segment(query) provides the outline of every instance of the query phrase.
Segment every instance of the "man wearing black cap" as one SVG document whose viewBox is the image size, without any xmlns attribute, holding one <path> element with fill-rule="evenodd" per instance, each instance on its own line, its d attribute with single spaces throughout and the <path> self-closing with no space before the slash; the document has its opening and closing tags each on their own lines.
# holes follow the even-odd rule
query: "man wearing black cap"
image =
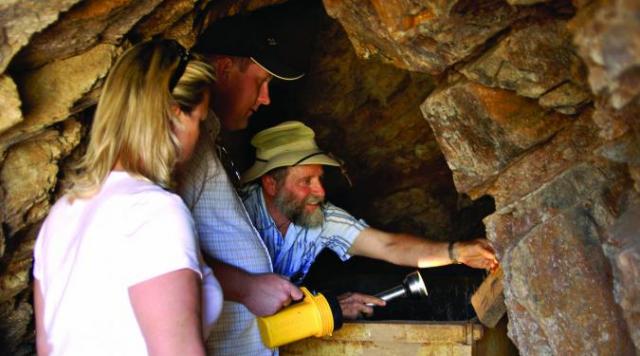
<svg viewBox="0 0 640 356">
<path fill-rule="evenodd" d="M 212 267 L 224 291 L 225 301 L 221 315 L 207 342 L 208 354 L 243 355 L 270 355 L 277 353 L 277 349 L 268 349 L 262 344 L 255 317 L 272 314 L 292 301 L 302 298 L 302 292 L 285 278 L 273 273 L 273 269 L 267 249 L 253 226 L 232 182 L 240 177 L 237 172 L 226 172 L 222 164 L 224 148 L 215 142 L 220 129 L 230 131 L 246 128 L 250 116 L 262 105 L 270 105 L 269 82 L 274 77 L 284 80 L 296 80 L 304 74 L 286 66 L 279 51 L 280 47 L 276 37 L 270 35 L 255 22 L 236 22 L 222 21 L 207 28 L 193 50 L 205 55 L 215 70 L 217 78 L 212 94 L 212 106 L 217 118 L 203 123 L 199 142 L 180 185 L 180 193 L 193 214 L 205 258 Z"/>
</svg>

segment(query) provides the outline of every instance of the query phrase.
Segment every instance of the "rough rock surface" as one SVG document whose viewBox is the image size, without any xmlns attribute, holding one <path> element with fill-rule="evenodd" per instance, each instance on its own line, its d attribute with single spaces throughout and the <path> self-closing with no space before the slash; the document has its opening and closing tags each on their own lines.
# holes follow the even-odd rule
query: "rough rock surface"
<svg viewBox="0 0 640 356">
<path fill-rule="evenodd" d="M 493 48 L 484 53 L 479 59 L 460 70 L 470 79 L 491 87 L 513 90 L 519 95 L 531 98 L 539 98 L 545 94 L 543 107 L 557 107 L 567 113 L 575 113 L 577 109 L 569 109 L 573 106 L 585 104 L 590 97 L 586 82 L 584 64 L 574 52 L 571 41 L 571 34 L 566 30 L 566 21 L 548 18 L 530 18 L 514 24 L 510 33 Z"/>
<path fill-rule="evenodd" d="M 4 75 L 0 75 L 0 112 L 2 112 L 2 116 L 0 118 L 0 134 L 7 129 L 23 120 L 22 113 L 20 109 L 21 103 L 17 90 L 17 88 L 11 77 Z"/>
<path fill-rule="evenodd" d="M 125 0 L 85 0 L 61 16 L 59 21 L 34 37 L 21 53 L 17 64 L 22 67 L 32 68 L 41 66 L 54 60 L 75 56 L 88 50 L 100 42 L 114 43 L 123 37 L 140 18 L 151 12 L 162 0 L 153 0 L 131 1 Z"/>
<path fill-rule="evenodd" d="M 616 0 L 610 2 L 596 1 L 573 20 L 572 27 L 575 31 L 574 39 L 582 57 L 589 68 L 589 82 L 594 93 L 609 95 L 611 104 L 615 109 L 620 109 L 640 94 L 640 88 L 637 84 L 640 80 L 640 42 L 637 37 L 640 32 L 640 3 L 633 0 Z"/>
<path fill-rule="evenodd" d="M 637 282 L 640 278 L 640 224 L 637 218 L 640 213 L 640 196 L 637 194 L 629 199 L 620 218 L 607 232 L 614 240 L 608 245 L 607 254 L 614 262 L 614 296 L 621 307 L 636 348 L 640 348 L 640 303 L 639 299 L 640 293 L 640 287 Z"/>
<path fill-rule="evenodd" d="M 25 117 L 24 121 L 0 136 L 0 153 L 8 147 L 27 138 L 52 124 L 67 119 L 72 113 L 74 104 L 80 100 L 105 78 L 118 53 L 122 52 L 116 47 L 106 44 L 99 45 L 80 55 L 51 63 L 36 70 L 28 72 L 16 79 L 20 89 L 23 102 L 22 110 Z"/>
<path fill-rule="evenodd" d="M 519 96 L 510 91 L 490 88 L 468 80 L 461 80 L 438 89 L 432 93 L 422 106 L 422 111 L 429 122 L 452 171 L 458 191 L 467 193 L 476 198 L 484 193 L 480 187 L 494 179 L 510 163 L 535 146 L 547 140 L 569 121 L 557 113 L 548 113 L 540 109 L 535 100 Z"/>
<path fill-rule="evenodd" d="M 9 0 L 3 2 L 0 6 L 0 26 L 3 35 L 0 38 L 0 72 L 4 72 L 14 55 L 25 45 L 26 45 L 33 34 L 43 29 L 58 19 L 59 14 L 65 11 L 81 0 L 62 0 L 48 1 L 44 2 L 39 0 Z"/>
<path fill-rule="evenodd" d="M 420 2 L 408 0 L 378 1 L 344 0 L 324 0 L 327 13 L 338 20 L 346 30 L 358 55 L 363 58 L 375 58 L 391 63 L 400 68 L 434 74 L 442 73 L 446 68 L 470 55 L 490 38 L 507 27 L 519 17 L 517 10 L 502 1 L 490 1 L 471 2 L 455 0 Z"/>
<path fill-rule="evenodd" d="M 477 44 L 462 40 L 457 47 L 438 47 L 446 42 L 436 36 L 429 36 L 429 45 L 412 40 L 416 34 L 426 34 L 432 22 L 453 20 L 453 14 L 468 16 L 475 11 L 462 11 L 462 2 L 451 1 L 425 5 L 399 1 L 382 5 L 375 2 L 325 0 L 328 12 L 342 23 L 359 55 L 365 58 L 379 56 L 400 67 L 435 73 L 451 70 L 421 106 L 452 171 L 457 190 L 478 197 L 489 193 L 495 198 L 497 212 L 485 219 L 488 236 L 494 243 L 504 264 L 511 336 L 523 354 L 631 354 L 638 351 L 638 312 L 637 283 L 630 281 L 639 271 L 636 235 L 628 216 L 634 212 L 638 192 L 639 140 L 637 119 L 640 105 L 636 104 L 638 89 L 638 3 L 633 1 L 594 2 L 584 1 L 566 2 L 514 1 L 510 21 L 501 22 L 496 10 L 498 33 L 481 21 L 471 23 L 485 26 L 485 37 Z M 403 21 L 411 16 L 433 14 L 419 22 Z M 461 45 L 476 49 L 472 51 L 456 51 Z M 420 49 L 422 57 L 416 61 L 413 56 Z M 489 2 L 474 3 L 478 9 Z M 566 294 L 553 294 L 562 289 Z M 431 12 L 421 11 L 430 6 Z"/>
<path fill-rule="evenodd" d="M 511 288 L 506 301 L 515 300 L 524 307 L 544 334 L 550 349 L 556 354 L 599 354 L 624 355 L 632 353 L 633 347 L 614 302 L 611 282 L 607 273 L 607 262 L 598 239 L 597 228 L 579 206 L 549 219 L 546 223 L 531 230 L 514 248 L 504 263 L 511 275 L 510 284 Z M 530 353 L 538 354 L 545 349 L 528 349 Z M 517 326 L 525 331 L 532 323 Z M 519 319 L 513 319 L 511 324 L 519 323 Z"/>
<path fill-rule="evenodd" d="M 24 227 L 39 221 L 47 214 L 50 197 L 50 193 L 56 186 L 58 170 L 58 160 L 67 155 L 80 141 L 81 125 L 75 120 L 66 120 L 61 131 L 55 130 L 47 130 L 30 139 L 15 146 L 9 151 L 0 171 L 0 183 L 6 194 L 2 208 L 3 221 L 7 226 L 10 234 L 14 234 Z"/>
</svg>

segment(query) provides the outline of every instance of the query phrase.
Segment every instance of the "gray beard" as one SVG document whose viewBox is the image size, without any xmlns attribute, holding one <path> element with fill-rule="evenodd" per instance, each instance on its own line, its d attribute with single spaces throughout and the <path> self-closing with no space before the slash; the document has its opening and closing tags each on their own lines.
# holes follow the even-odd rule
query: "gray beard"
<svg viewBox="0 0 640 356">
<path fill-rule="evenodd" d="M 322 199 L 312 195 L 307 197 L 302 201 L 298 202 L 289 194 L 283 190 L 280 190 L 274 198 L 274 205 L 281 212 L 291 221 L 297 225 L 309 228 L 314 228 L 322 225 L 324 219 Z M 305 206 L 310 203 L 321 203 L 318 209 L 311 213 L 306 213 L 304 210 Z"/>
</svg>

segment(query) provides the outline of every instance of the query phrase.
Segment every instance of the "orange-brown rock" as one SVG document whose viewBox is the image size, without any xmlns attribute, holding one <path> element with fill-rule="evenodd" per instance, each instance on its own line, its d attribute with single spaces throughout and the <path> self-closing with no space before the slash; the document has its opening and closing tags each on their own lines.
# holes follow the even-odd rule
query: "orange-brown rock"
<svg viewBox="0 0 640 356">
<path fill-rule="evenodd" d="M 141 0 L 137 1 L 121 0 L 87 0 L 82 2 L 63 15 L 59 21 L 34 37 L 21 52 L 17 62 L 18 66 L 31 68 L 38 67 L 57 59 L 62 59 L 75 56 L 88 50 L 99 43 L 104 42 L 115 44 L 144 16 L 149 14 L 162 0 Z"/>
<path fill-rule="evenodd" d="M 640 2 L 633 0 L 617 0 L 613 1 L 598 1 L 573 20 L 572 28 L 575 34 L 574 40 L 584 61 L 589 68 L 589 83 L 594 93 L 608 95 L 611 106 L 619 110 L 640 94 L 640 88 L 637 84 L 640 80 L 640 42 L 637 37 L 640 32 Z"/>
<path fill-rule="evenodd" d="M 607 272 L 608 261 L 603 252 L 597 227 L 591 219 L 582 212 L 582 207 L 577 206 L 552 217 L 533 229 L 516 244 L 503 266 L 510 271 L 510 288 L 505 294 L 507 306 L 513 301 L 524 308 L 532 319 L 527 323 L 517 318 L 510 320 L 510 326 L 517 329 L 520 351 L 529 354 L 543 354 L 549 351 L 555 355 L 592 354 L 626 355 L 633 354 L 634 348 L 614 299 L 610 278 Z M 524 336 L 529 334 L 534 334 L 538 329 L 546 337 L 542 345 L 533 344 Z"/>
<path fill-rule="evenodd" d="M 593 110 L 585 110 L 575 121 L 559 130 L 545 145 L 541 145 L 529 151 L 526 156 L 510 164 L 492 183 L 486 192 L 493 196 L 498 207 L 504 207 L 525 196 L 553 180 L 559 175 L 579 163 L 587 161 L 593 158 L 592 153 L 599 143 L 598 136 L 599 132 L 597 127 L 592 122 L 592 116 Z"/>
<path fill-rule="evenodd" d="M 535 146 L 547 140 L 565 125 L 569 123 L 569 119 L 561 115 L 543 111 L 534 100 L 521 97 L 510 91 L 490 88 L 473 82 L 459 80 L 443 88 L 436 89 L 422 105 L 422 110 L 431 127 L 452 171 L 457 190 L 478 197 L 486 192 L 484 186 L 498 176 L 510 163 Z"/>
<path fill-rule="evenodd" d="M 350 0 L 324 0 L 327 13 L 338 20 L 345 29 L 358 55 L 362 58 L 375 58 L 408 70 L 439 74 L 452 65 L 466 58 L 498 32 L 506 28 L 520 16 L 518 10 L 501 1 L 470 2 L 454 0 L 420 3 L 408 0 L 378 1 Z"/>
<path fill-rule="evenodd" d="M 488 86 L 517 91 L 519 95 L 532 98 L 540 98 L 540 103 L 543 107 L 554 108 L 563 113 L 572 114 L 577 113 L 577 107 L 585 104 L 590 100 L 584 66 L 572 47 L 571 36 L 566 29 L 566 21 L 537 15 L 514 24 L 510 33 L 476 60 L 461 69 L 468 78 Z"/>
</svg>

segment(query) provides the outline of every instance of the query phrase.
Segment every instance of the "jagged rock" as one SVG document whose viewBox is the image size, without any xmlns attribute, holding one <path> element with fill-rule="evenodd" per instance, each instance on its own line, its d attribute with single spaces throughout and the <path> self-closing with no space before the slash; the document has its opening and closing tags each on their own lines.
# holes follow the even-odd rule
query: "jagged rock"
<svg viewBox="0 0 640 356">
<path fill-rule="evenodd" d="M 596 110 L 594 113 L 594 121 L 600 129 L 600 133 L 604 140 L 612 141 L 629 133 L 632 129 L 632 124 L 636 119 L 639 112 L 640 114 L 640 103 L 627 107 L 622 110 L 616 110 L 605 102 L 599 102 L 595 104 Z"/>
<path fill-rule="evenodd" d="M 495 46 L 469 65 L 460 70 L 470 79 L 488 86 L 512 90 L 525 97 L 536 98 L 564 83 L 584 83 L 581 60 L 573 53 L 570 34 L 566 29 L 566 22 L 549 18 L 540 19 L 536 18 L 525 20 L 514 25 L 510 33 Z M 571 88 L 575 91 L 579 99 L 564 99 L 565 102 L 575 101 L 579 104 L 585 101 L 584 97 L 589 97 L 588 93 L 579 85 L 574 84 Z"/>
<path fill-rule="evenodd" d="M 4 72 L 13 57 L 23 46 L 27 44 L 31 36 L 35 33 L 43 29 L 58 19 L 59 14 L 65 11 L 81 0 L 54 0 L 50 1 L 32 0 L 5 0 L 0 7 L 0 28 L 3 35 L 0 38 L 0 73 Z"/>
<path fill-rule="evenodd" d="M 165 0 L 148 15 L 136 24 L 132 32 L 143 39 L 148 39 L 165 31 L 187 14 L 193 11 L 194 7 L 194 2 L 181 0 Z"/>
<path fill-rule="evenodd" d="M 9 152 L 0 171 L 0 184 L 6 193 L 4 201 L 1 208 L 4 222 L 8 227 L 11 234 L 29 225 L 42 219 L 48 212 L 50 198 L 50 193 L 56 185 L 58 169 L 58 160 L 67 155 L 80 141 L 81 124 L 70 118 L 64 122 L 64 128 L 62 132 L 55 130 L 47 130 L 30 140 L 21 143 L 13 147 Z"/>
<path fill-rule="evenodd" d="M 36 68 L 57 59 L 62 59 L 78 55 L 89 50 L 100 42 L 117 43 L 142 17 L 149 14 L 162 0 L 144 0 L 132 1 L 120 0 L 114 1 L 92 0 L 86 0 L 63 15 L 59 21 L 34 37 L 23 50 L 17 60 L 19 67 Z"/>
<path fill-rule="evenodd" d="M 620 217 L 607 232 L 612 240 L 605 250 L 609 252 L 613 267 L 614 279 L 614 295 L 622 310 L 627 323 L 627 327 L 637 349 L 640 349 L 640 286 L 637 282 L 640 278 L 640 219 L 640 195 L 637 193 L 630 197 L 628 202 L 624 207 Z"/>
<path fill-rule="evenodd" d="M 32 251 L 35 242 L 33 238 L 22 241 L 16 252 L 12 254 L 10 259 L 7 263 L 7 272 L 2 274 L 0 277 L 0 304 L 10 300 L 19 293 L 30 288 L 29 284 L 31 283 L 30 273 L 33 262 Z"/>
<path fill-rule="evenodd" d="M 600 245 L 597 228 L 589 218 L 582 212 L 580 207 L 576 207 L 555 216 L 530 231 L 513 249 L 504 264 L 506 269 L 510 269 L 512 277 L 508 286 L 516 302 L 523 306 L 543 333 L 553 354 L 562 355 L 595 353 L 593 354 L 624 355 L 632 354 L 634 349 L 622 319 L 617 310 L 611 288 L 611 282 L 607 272 L 608 264 Z M 543 350 L 522 348 L 526 343 L 521 344 L 520 352 L 524 354 L 541 354 Z M 509 322 L 513 324 L 525 322 L 517 318 Z M 508 306 L 512 299 L 507 298 L 506 302 Z M 529 326 L 520 326 L 525 331 Z"/>
<path fill-rule="evenodd" d="M 195 43 L 198 35 L 194 32 L 194 28 L 195 15 L 192 13 L 188 13 L 170 27 L 163 35 L 167 38 L 171 38 L 175 39 L 187 48 L 192 47 Z"/>
<path fill-rule="evenodd" d="M 22 113 L 20 109 L 21 103 L 17 90 L 17 88 L 11 77 L 4 75 L 0 75 L 0 112 L 2 112 L 2 116 L 0 116 L 0 134 L 9 128 L 23 120 Z"/>
<path fill-rule="evenodd" d="M 524 306 L 518 303 L 511 290 L 507 288 L 503 292 L 509 306 L 507 309 L 509 323 L 508 328 L 508 336 L 518 346 L 519 350 L 529 350 L 532 354 L 543 355 L 551 355 L 553 354 L 545 335 L 533 317 Z M 512 284 L 509 272 L 505 269 L 504 274 L 504 283 Z"/>
<path fill-rule="evenodd" d="M 34 341 L 32 297 L 31 292 L 31 285 L 32 279 L 30 275 L 33 258 L 33 249 L 37 229 L 32 228 L 16 243 L 8 257 L 2 259 L 3 268 L 7 271 L 0 276 L 0 355 L 33 355 L 34 351 L 31 345 Z"/>
<path fill-rule="evenodd" d="M 486 191 L 482 186 L 495 178 L 508 164 L 533 147 L 547 140 L 569 122 L 564 116 L 554 113 L 545 113 L 534 100 L 521 97 L 510 91 L 489 88 L 482 85 L 464 80 L 460 80 L 433 92 L 421 106 L 423 114 L 431 126 L 452 171 L 457 190 L 468 194 L 472 197 L 479 197 Z"/>
<path fill-rule="evenodd" d="M 12 145 L 29 137 L 52 124 L 68 118 L 74 105 L 106 76 L 120 50 L 112 45 L 99 45 L 78 56 L 54 62 L 36 70 L 28 72 L 15 79 L 20 89 L 23 106 L 24 121 L 6 132 L 0 135 L 0 153 Z"/>
<path fill-rule="evenodd" d="M 32 346 L 34 333 L 32 329 L 33 321 L 33 308 L 27 298 L 22 298 L 23 300 L 16 303 L 12 301 L 0 304 L 0 354 L 5 355 L 34 355 L 35 351 Z M 24 345 L 25 341 L 32 343 Z"/>
<path fill-rule="evenodd" d="M 496 206 L 500 208 L 508 205 L 534 191 L 555 178 L 559 174 L 579 163 L 589 160 L 594 150 L 600 144 L 598 127 L 592 123 L 592 116 L 593 110 L 585 110 L 576 121 L 557 132 L 546 144 L 529 151 L 525 157 L 512 163 L 502 172 L 495 179 L 487 189 L 486 193 L 494 197 Z"/>
<path fill-rule="evenodd" d="M 566 82 L 542 95 L 538 101 L 541 106 L 545 108 L 552 108 L 560 113 L 570 115 L 578 113 L 579 108 L 591 101 L 591 96 L 590 92 L 582 87 L 577 85 L 572 82 Z"/>
<path fill-rule="evenodd" d="M 407 0 L 380 1 L 348 0 L 324 0 L 325 7 L 329 15 L 339 20 L 345 29 L 358 55 L 363 58 L 377 58 L 404 69 L 440 75 L 447 67 L 464 59 L 490 38 L 519 18 L 519 11 L 505 2 L 489 0 L 470 3 L 463 1 L 453 0 L 423 3 Z"/>
<path fill-rule="evenodd" d="M 617 199 L 607 195 L 614 192 L 616 188 L 628 187 L 630 183 L 622 170 L 618 167 L 606 165 L 602 167 L 594 166 L 590 163 L 583 162 L 567 169 L 550 182 L 542 184 L 540 188 L 509 205 L 498 207 L 495 213 L 485 218 L 484 222 L 487 230 L 487 238 L 491 240 L 495 248 L 501 255 L 505 255 L 510 245 L 516 243 L 538 225 L 542 224 L 559 212 L 581 204 L 586 206 L 587 211 L 601 228 L 608 228 L 617 217 L 612 213 L 617 211 Z"/>
<path fill-rule="evenodd" d="M 589 83 L 594 93 L 608 95 L 611 104 L 615 109 L 620 109 L 640 94 L 640 88 L 637 84 L 640 80 L 640 42 L 637 37 L 640 32 L 640 3 L 636 0 L 596 1 L 589 9 L 582 12 L 573 20 L 571 26 L 575 34 L 574 39 L 580 54 L 589 68 Z"/>
</svg>

